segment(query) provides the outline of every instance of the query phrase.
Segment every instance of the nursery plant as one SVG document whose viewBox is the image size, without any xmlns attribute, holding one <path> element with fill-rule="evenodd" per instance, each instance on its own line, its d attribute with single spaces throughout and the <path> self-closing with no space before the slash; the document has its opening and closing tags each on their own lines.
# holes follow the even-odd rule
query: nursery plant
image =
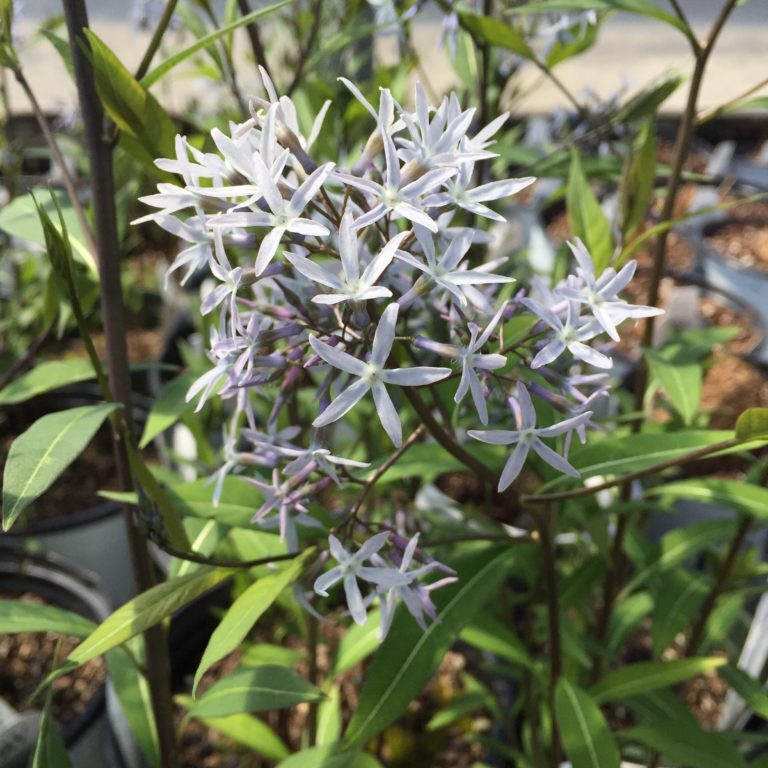
<svg viewBox="0 0 768 768">
<path fill-rule="evenodd" d="M 83 0 L 64 3 L 69 42 L 60 46 L 77 83 L 91 174 L 89 210 L 80 211 L 98 273 L 108 359 L 100 361 L 92 341 L 68 223 L 59 197 L 32 197 L 57 289 L 66 296 L 105 402 L 43 416 L 10 446 L 3 482 L 3 529 L 9 529 L 109 419 L 114 430 L 121 492 L 108 494 L 123 503 L 137 590 L 53 669 L 41 686 L 105 653 L 126 718 L 149 766 L 182 765 L 181 743 L 195 722 L 216 729 L 262 764 L 292 767 L 462 764 L 590 768 L 673 765 L 717 768 L 764 765 L 762 729 L 714 730 L 690 699 L 707 685 L 739 698 L 753 725 L 768 715 L 762 680 L 739 666 L 755 602 L 764 591 L 765 566 L 753 536 L 768 514 L 763 447 L 768 440 L 768 409 L 749 408 L 729 430 L 710 429 L 700 406 L 702 372 L 714 347 L 729 337 L 721 328 L 670 331 L 663 345 L 654 342 L 659 290 L 707 61 L 736 1 L 725 0 L 705 41 L 698 39 L 676 2 L 670 13 L 649 0 L 538 3 L 478 11 L 444 3 L 465 91 L 434 97 L 420 82 L 405 90 L 401 78 L 354 63 L 316 91 L 323 78 L 306 63 L 327 50 L 307 39 L 287 79 L 269 68 L 263 23 L 280 30 L 282 2 L 257 11 L 230 2 L 225 25 L 208 30 L 189 3 L 182 15 L 197 40 L 151 68 L 177 4 L 168 1 L 138 73 L 131 73 L 88 26 Z M 656 161 L 655 116 L 677 79 L 597 112 L 576 103 L 576 123 L 546 157 L 526 155 L 501 99 L 511 67 L 532 65 L 557 81 L 555 66 L 591 46 L 607 13 L 621 8 L 673 26 L 688 40 L 696 61 L 670 167 Z M 130 407 L 113 172 L 114 153 L 155 173 L 157 191 L 145 190 L 133 227 L 163 229 L 180 242 L 166 279 L 188 287 L 204 350 L 161 390 L 141 436 L 135 433 Z M 231 34 L 246 27 L 261 86 L 210 130 L 180 131 L 149 89 L 185 60 L 207 50 L 239 96 Z M 503 226 L 516 196 L 530 195 L 538 174 L 560 175 L 571 236 L 548 275 L 533 277 L 523 255 L 505 247 Z M 170 689 L 168 627 L 174 614 L 223 584 L 232 588 L 180 691 Z M 150 462 L 142 449 L 182 420 L 197 439 L 194 482 Z M 654 537 L 648 523 L 682 499 L 716 503 L 729 512 Z M 69 379 L 73 363 L 64 361 L 14 379 L 15 403 Z M 631 389 L 616 374 L 616 343 L 638 322 L 645 334 Z M 652 244 L 646 303 L 626 300 L 638 265 L 632 256 Z M 2 64 L 23 80 L 12 36 L 12 3 L 4 1 Z M 394 5 L 363 31 L 395 25 L 406 46 L 413 9 Z M 609 220 L 588 177 L 593 170 L 617 197 L 617 214 Z M 463 660 L 442 695 L 427 687 L 453 652 Z M 56 729 L 41 727 L 34 764 L 51 766 Z M 295 4 L 298 18 L 317 37 L 324 6 Z M 353 3 L 345 42 L 354 42 L 362 26 Z M 469 759 L 444 756 L 449 740 L 459 738 Z M 17 630 L 45 626 L 29 606 Z M 168 556 L 159 579 L 149 549 Z"/>
</svg>

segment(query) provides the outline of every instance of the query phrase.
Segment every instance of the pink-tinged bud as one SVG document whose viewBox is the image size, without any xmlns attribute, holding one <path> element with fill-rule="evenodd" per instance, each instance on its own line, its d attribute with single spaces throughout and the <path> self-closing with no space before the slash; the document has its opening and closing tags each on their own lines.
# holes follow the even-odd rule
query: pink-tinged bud
<svg viewBox="0 0 768 768">
<path fill-rule="evenodd" d="M 315 492 L 319 493 L 324 491 L 335 483 L 330 477 L 324 477 L 315 484 L 314 488 Z"/>
</svg>

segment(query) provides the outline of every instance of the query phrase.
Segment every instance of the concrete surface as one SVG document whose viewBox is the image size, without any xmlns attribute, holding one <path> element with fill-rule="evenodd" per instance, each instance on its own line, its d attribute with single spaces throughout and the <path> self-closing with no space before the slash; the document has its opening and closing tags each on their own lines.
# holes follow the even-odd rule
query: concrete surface
<svg viewBox="0 0 768 768">
<path fill-rule="evenodd" d="M 665 72 L 691 73 L 692 59 L 685 38 L 671 26 L 619 12 L 605 24 L 595 48 L 557 68 L 558 77 L 580 99 L 588 88 L 604 98 L 622 87 L 627 95 Z M 738 95 L 768 77 L 768 0 L 753 0 L 737 8 L 723 33 L 708 66 L 700 103 L 702 108 L 714 107 Z M 58 12 L 60 0 L 24 0 L 23 17 L 18 30 L 27 37 L 22 58 L 27 76 L 45 109 L 55 110 L 74 103 L 74 88 L 57 54 L 45 40 L 29 40 L 29 36 L 40 20 Z M 137 30 L 132 22 L 130 0 L 90 0 L 92 26 L 131 70 L 136 67 L 148 42 L 150 33 Z M 423 61 L 422 80 L 427 72 L 434 92 L 442 92 L 458 82 L 447 55 L 440 47 L 441 13 L 434 7 L 428 7 L 414 20 L 414 41 Z M 158 84 L 153 92 L 170 108 L 177 111 L 193 98 L 212 107 L 224 96 L 215 84 L 197 79 L 180 67 L 176 76 Z M 525 95 L 516 107 L 523 112 L 545 112 L 567 104 L 562 94 L 531 67 L 523 73 L 521 81 Z M 704 36 L 723 0 L 682 0 L 682 5 L 697 33 Z M 241 34 L 235 46 L 243 60 L 239 73 L 242 90 L 246 94 L 258 91 L 258 78 L 247 57 L 249 47 Z M 376 45 L 377 55 L 386 61 L 396 56 L 392 38 L 381 38 Z M 25 96 L 11 83 L 11 100 L 13 111 L 27 111 Z M 685 99 L 685 85 L 664 105 L 668 111 L 679 111 Z M 184 42 L 178 35 L 170 39 L 167 50 Z M 768 95 L 768 87 L 760 92 Z"/>
</svg>

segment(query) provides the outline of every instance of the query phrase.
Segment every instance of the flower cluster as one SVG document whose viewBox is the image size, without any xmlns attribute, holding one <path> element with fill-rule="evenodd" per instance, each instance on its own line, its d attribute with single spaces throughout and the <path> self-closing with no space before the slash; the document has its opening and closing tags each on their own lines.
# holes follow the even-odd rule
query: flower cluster
<svg viewBox="0 0 768 768">
<path fill-rule="evenodd" d="M 596 338 L 617 339 L 617 327 L 624 319 L 646 316 L 656 310 L 629 305 L 618 296 L 633 274 L 634 263 L 598 274 L 583 244 L 572 245 L 577 270 L 558 286 L 531 292 L 516 286 L 508 258 L 484 261 L 482 221 L 504 220 L 498 203 L 534 182 L 531 177 L 476 184 L 478 165 L 493 158 L 493 137 L 502 127 L 507 115 L 478 127 L 474 109 L 463 109 L 453 93 L 434 108 L 418 86 L 414 112 L 402 107 L 385 88 L 374 107 L 352 83 L 343 81 L 373 118 L 371 134 L 357 156 L 341 148 L 338 156 L 354 160 L 342 167 L 334 157 L 319 163 L 311 154 L 329 105 L 324 106 L 308 133 L 302 132 L 293 101 L 278 95 L 264 72 L 266 98 L 255 100 L 249 120 L 210 135 L 216 151 L 199 150 L 179 135 L 175 158 L 156 161 L 159 168 L 181 176 L 181 184 L 160 183 L 158 193 L 142 199 L 156 210 L 146 217 L 187 243 L 168 271 L 183 270 L 182 283 L 201 272 L 214 281 L 202 298 L 201 313 L 214 316 L 208 353 L 212 366 L 188 391 L 198 408 L 215 395 L 229 402 L 232 422 L 225 434 L 225 463 L 217 474 L 217 498 L 225 474 L 237 473 L 260 489 L 264 500 L 253 522 L 278 527 L 291 552 L 300 549 L 301 528 L 321 524 L 311 516 L 309 501 L 325 488 L 344 485 L 368 463 L 335 455 L 352 450 L 348 432 L 337 428 L 356 411 L 365 418 L 367 401 L 395 449 L 402 447 L 405 402 L 416 412 L 444 410 L 446 395 L 459 411 L 442 425 L 455 439 L 515 446 L 500 476 L 499 492 L 509 488 L 531 450 L 560 473 L 578 474 L 565 457 L 573 432 L 583 441 L 593 415 L 592 404 L 606 392 L 606 375 L 589 370 L 611 368 L 608 350 L 594 348 Z M 338 565 L 317 578 L 314 591 L 321 595 L 342 581 L 352 619 L 364 623 L 368 603 L 379 597 L 386 632 L 396 602 L 402 601 L 419 622 L 435 613 L 428 592 L 448 581 L 422 582 L 438 565 L 418 550 L 418 538 L 392 537 L 388 554 L 381 553 L 391 534 L 377 533 L 352 554 L 331 534 L 328 547 Z M 531 395 L 547 401 L 565 417 L 559 422 L 538 427 Z M 511 320 L 528 319 L 528 333 L 505 346 L 505 326 Z M 351 532 L 358 521 L 346 508 L 337 529 Z M 563 456 L 542 441 L 564 435 Z M 364 599 L 357 580 L 373 584 L 374 591 Z M 479 424 L 514 428 L 464 431 Z"/>
</svg>

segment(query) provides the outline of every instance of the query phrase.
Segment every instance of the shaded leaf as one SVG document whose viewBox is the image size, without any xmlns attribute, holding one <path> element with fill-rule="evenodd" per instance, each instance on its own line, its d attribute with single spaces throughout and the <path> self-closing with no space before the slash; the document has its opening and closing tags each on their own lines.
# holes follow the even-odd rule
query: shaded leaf
<svg viewBox="0 0 768 768">
<path fill-rule="evenodd" d="M 620 768 L 620 755 L 612 734 L 597 704 L 588 694 L 570 683 L 566 678 L 561 678 L 558 682 L 555 693 L 555 709 L 558 730 L 566 753 L 573 768 Z"/>
<path fill-rule="evenodd" d="M 260 578 L 247 588 L 232 604 L 211 636 L 194 677 L 193 695 L 203 675 L 211 665 L 235 649 L 245 638 L 255 623 L 280 595 L 300 574 L 306 561 L 314 552 L 313 547 L 302 554 L 277 573 Z"/>
<path fill-rule="evenodd" d="M 689 499 L 747 513 L 763 519 L 768 518 L 768 488 L 744 482 L 712 477 L 675 482 L 650 489 L 645 494 L 673 499 Z"/>
<path fill-rule="evenodd" d="M 291 670 L 280 666 L 267 665 L 238 671 L 216 682 L 200 697 L 189 705 L 189 714 L 197 718 L 221 717 L 244 713 L 252 713 L 289 707 L 302 702 L 321 702 L 325 697 L 321 691 Z"/>
<path fill-rule="evenodd" d="M 46 415 L 36 421 L 12 443 L 4 470 L 3 485 L 3 530 L 7 531 L 25 508 L 49 488 L 53 483 L 86 447 L 109 414 L 118 408 L 119 404 L 108 403 L 96 405 L 79 407 Z"/>
<path fill-rule="evenodd" d="M 39 364 L 30 370 L 16 378 L 0 391 L 0 405 L 8 405 L 23 402 L 37 395 L 71 384 L 90 380 L 96 377 L 89 360 L 82 358 L 71 358 L 73 359 L 48 361 Z"/>
<path fill-rule="evenodd" d="M 101 624 L 78 646 L 67 657 L 68 661 L 78 664 L 82 664 L 104 653 L 159 622 L 233 574 L 231 569 L 208 569 L 167 581 L 153 587 L 130 601 L 119 608 Z"/>
<path fill-rule="evenodd" d="M 194 402 L 187 402 L 185 398 L 190 386 L 198 377 L 197 372 L 187 372 L 176 377 L 163 386 L 154 402 L 147 419 L 140 443 L 140 448 L 146 447 L 154 438 L 177 422 L 184 414 L 193 410 L 195 406 Z"/>
<path fill-rule="evenodd" d="M 669 661 L 657 661 L 641 662 L 620 668 L 608 674 L 589 690 L 596 703 L 621 700 L 632 696 L 667 687 L 712 670 L 725 664 L 727 660 L 719 657 L 680 659 Z"/>
<path fill-rule="evenodd" d="M 55 632 L 78 637 L 86 637 L 96 626 L 93 622 L 78 614 L 52 605 L 34 603 L 22 600 L 0 599 L 0 625 L 2 632 L 7 634 L 23 632 Z"/>
<path fill-rule="evenodd" d="M 385 728 L 403 712 L 433 675 L 445 653 L 464 626 L 469 623 L 487 600 L 491 598 L 521 552 L 522 547 L 501 546 L 476 552 L 451 566 L 458 572 L 459 581 L 440 590 L 435 599 L 439 620 L 430 624 L 426 631 L 422 631 L 401 604 L 398 609 L 391 629 L 374 658 L 361 692 L 359 702 L 346 731 L 345 744 L 350 745 L 364 743 Z"/>
<path fill-rule="evenodd" d="M 648 746 L 654 751 L 662 753 L 672 760 L 689 768 L 743 768 L 746 764 L 730 741 L 722 734 L 703 730 L 684 721 L 664 722 L 639 725 L 621 732 L 621 737 L 633 741 L 637 741 Z"/>
</svg>

